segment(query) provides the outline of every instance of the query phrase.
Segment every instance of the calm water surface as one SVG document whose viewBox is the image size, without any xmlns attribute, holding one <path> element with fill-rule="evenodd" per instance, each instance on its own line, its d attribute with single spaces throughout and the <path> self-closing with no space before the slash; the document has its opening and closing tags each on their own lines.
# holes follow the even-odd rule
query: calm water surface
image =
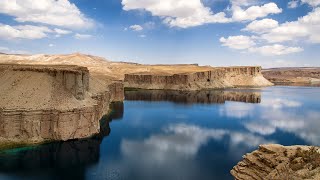
<svg viewBox="0 0 320 180">
<path fill-rule="evenodd" d="M 114 112 L 109 117 L 104 117 L 101 124 L 102 132 L 94 138 L 84 140 L 55 143 L 35 147 L 23 148 L 0 152 L 0 180 L 18 179 L 106 179 L 143 180 L 172 179 L 191 180 L 196 179 L 207 180 L 220 179 L 233 179 L 229 172 L 236 163 L 241 160 L 242 155 L 257 148 L 259 144 L 270 143 L 278 143 L 286 145 L 302 144 L 309 145 L 320 145 L 320 88 L 302 87 L 272 87 L 263 89 L 214 91 L 205 91 L 190 93 L 183 93 L 168 91 L 132 91 L 126 92 L 126 102 L 114 104 Z"/>
</svg>

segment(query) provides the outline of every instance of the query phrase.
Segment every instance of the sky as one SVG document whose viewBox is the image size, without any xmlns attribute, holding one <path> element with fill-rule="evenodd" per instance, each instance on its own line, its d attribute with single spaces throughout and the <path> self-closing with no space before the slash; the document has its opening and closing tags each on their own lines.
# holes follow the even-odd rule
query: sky
<svg viewBox="0 0 320 180">
<path fill-rule="evenodd" d="M 185 64 L 196 63 L 202 65 L 220 66 L 241 65 L 260 65 L 264 67 L 313 66 L 320 66 L 320 0 L 182 0 L 36 0 L 0 0 L 0 52 L 9 53 L 36 54 L 66 54 L 78 52 L 105 57 L 109 60 L 134 62 L 148 64 Z"/>
</svg>

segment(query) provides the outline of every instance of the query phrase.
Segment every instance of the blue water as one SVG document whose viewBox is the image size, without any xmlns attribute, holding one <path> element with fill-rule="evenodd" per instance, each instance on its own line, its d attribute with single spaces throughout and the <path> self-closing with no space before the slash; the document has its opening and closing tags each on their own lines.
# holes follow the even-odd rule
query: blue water
<svg viewBox="0 0 320 180">
<path fill-rule="evenodd" d="M 304 87 L 274 87 L 259 89 L 216 91 L 210 91 L 195 93 L 186 93 L 158 91 L 131 91 L 126 93 L 126 102 L 113 104 L 114 110 L 112 114 L 103 118 L 101 125 L 103 132 L 95 137 L 90 139 L 75 141 L 53 143 L 41 146 L 11 150 L 0 152 L 0 179 L 90 179 L 155 180 L 159 179 L 172 180 L 191 180 L 196 179 L 207 180 L 220 179 L 233 179 L 229 172 L 236 163 L 241 160 L 243 155 L 257 148 L 259 144 L 276 143 L 287 145 L 301 144 L 306 145 L 320 145 L 320 88 Z"/>
</svg>

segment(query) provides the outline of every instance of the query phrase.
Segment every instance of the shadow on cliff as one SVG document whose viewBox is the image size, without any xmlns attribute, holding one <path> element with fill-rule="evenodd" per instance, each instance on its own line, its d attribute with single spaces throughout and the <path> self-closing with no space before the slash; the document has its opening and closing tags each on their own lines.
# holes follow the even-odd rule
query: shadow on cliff
<svg viewBox="0 0 320 180">
<path fill-rule="evenodd" d="M 167 101 L 176 103 L 181 104 L 196 104 L 194 103 L 203 104 L 222 104 L 227 101 L 231 101 L 249 103 L 261 103 L 261 92 L 256 89 L 237 89 L 233 90 L 231 89 L 229 90 L 213 90 L 191 91 L 186 91 L 164 90 L 143 90 L 125 91 L 125 100 L 132 101 Z"/>
<path fill-rule="evenodd" d="M 0 180 L 2 175 L 10 178 L 12 176 L 24 179 L 26 178 L 47 179 L 76 179 L 85 179 L 86 168 L 99 162 L 100 154 L 100 145 L 104 137 L 106 137 L 111 133 L 110 122 L 114 120 L 118 120 L 122 118 L 124 110 L 124 106 L 122 102 L 111 104 L 112 110 L 110 114 L 103 117 L 100 122 L 100 133 L 91 138 L 85 139 L 62 142 L 57 142 L 31 147 L 21 148 L 0 152 Z"/>
</svg>

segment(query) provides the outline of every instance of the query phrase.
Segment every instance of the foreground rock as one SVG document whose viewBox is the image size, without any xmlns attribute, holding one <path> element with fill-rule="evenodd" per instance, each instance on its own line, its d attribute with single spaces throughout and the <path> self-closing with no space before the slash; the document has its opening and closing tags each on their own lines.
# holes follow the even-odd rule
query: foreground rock
<svg viewBox="0 0 320 180">
<path fill-rule="evenodd" d="M 109 104 L 113 101 L 123 101 L 123 86 L 121 82 L 111 82 L 108 84 L 104 84 L 97 78 L 91 76 L 87 68 L 75 66 L 54 66 L 30 65 L 0 64 L 0 71 L 0 147 L 4 147 L 19 144 L 27 144 L 38 143 L 46 141 L 78 139 L 89 137 L 100 132 L 99 120 L 109 111 Z"/>
<path fill-rule="evenodd" d="M 269 69 L 263 70 L 263 75 L 270 81 L 276 84 L 283 85 L 293 85 L 297 86 L 301 85 L 308 86 L 320 86 L 320 68 L 272 68 L 274 69 Z"/>
<path fill-rule="evenodd" d="M 258 150 L 251 153 L 245 155 L 243 160 L 236 165 L 231 171 L 231 173 L 235 178 L 237 180 L 289 180 L 312 179 L 316 180 L 320 179 L 320 151 L 317 147 L 297 146 L 286 146 L 276 145 L 270 144 L 272 145 L 261 145 Z"/>
<path fill-rule="evenodd" d="M 223 68 L 212 68 L 209 70 L 175 74 L 166 74 L 144 73 L 140 73 L 126 74 L 124 79 L 125 83 L 125 87 L 130 88 L 153 89 L 185 90 L 217 89 L 225 88 L 242 87 L 258 87 L 269 86 L 274 85 L 262 76 L 261 71 L 261 67 L 225 67 Z"/>
</svg>

